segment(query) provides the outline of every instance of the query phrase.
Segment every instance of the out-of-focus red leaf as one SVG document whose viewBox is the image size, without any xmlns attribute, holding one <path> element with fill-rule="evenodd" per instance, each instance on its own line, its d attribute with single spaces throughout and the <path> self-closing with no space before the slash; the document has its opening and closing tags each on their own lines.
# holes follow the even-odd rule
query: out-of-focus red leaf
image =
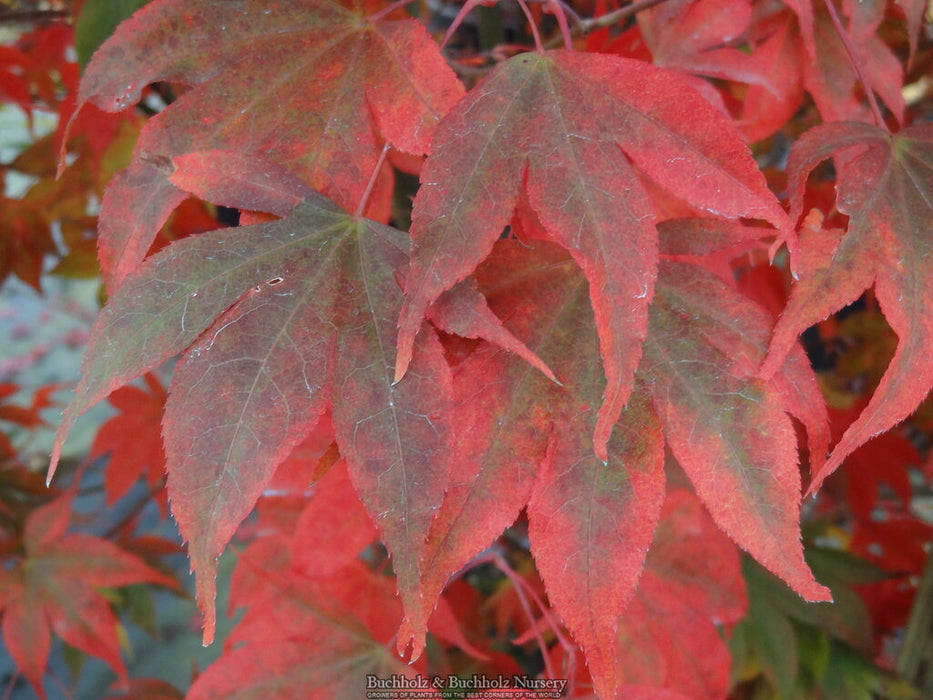
<svg viewBox="0 0 933 700">
<path fill-rule="evenodd" d="M 413 253 L 399 329 L 396 380 L 404 376 L 413 340 L 430 303 L 470 273 L 485 258 L 511 217 L 522 187 L 548 235 L 570 251 L 588 278 L 607 382 L 595 430 L 595 452 L 604 460 L 610 431 L 631 391 L 634 372 L 638 364 L 657 265 L 657 239 L 652 208 L 631 162 L 642 172 L 694 206 L 727 217 L 763 218 L 783 230 L 787 228 L 786 218 L 729 122 L 671 72 L 614 56 L 557 51 L 544 54 L 521 54 L 499 66 L 443 119 L 422 172 L 422 184 L 415 201 L 412 227 Z"/>
<path fill-rule="evenodd" d="M 870 122 L 873 118 L 859 90 L 861 86 L 850 57 L 828 12 L 810 0 L 789 0 L 787 4 L 794 10 L 800 24 L 800 35 L 809 59 L 810 67 L 801 74 L 807 90 L 813 97 L 825 122 L 852 120 Z M 844 28 L 848 36 L 849 43 L 871 89 L 879 95 L 898 121 L 903 124 L 905 104 L 901 90 L 903 83 L 903 69 L 900 62 L 888 46 L 877 34 L 885 3 L 872 0 L 864 2 L 843 2 L 843 8 L 849 21 Z"/>
<path fill-rule="evenodd" d="M 644 575 L 638 590 L 620 623 L 618 647 L 620 651 L 619 674 L 632 684 L 661 688 L 682 693 L 689 698 L 710 698 L 725 697 L 729 687 L 729 652 L 713 620 L 705 611 L 694 608 L 667 589 L 664 581 L 648 570 Z"/>
<path fill-rule="evenodd" d="M 895 430 L 875 437 L 849 455 L 845 462 L 847 468 L 840 473 L 844 479 L 847 504 L 855 517 L 866 523 L 872 519 L 873 511 L 877 505 L 882 488 L 886 488 L 899 502 L 900 506 L 907 510 L 913 498 L 913 490 L 909 476 L 909 468 L 920 466 L 922 459 L 915 446 L 902 434 Z M 836 438 L 858 416 L 856 411 L 831 411 Z"/>
<path fill-rule="evenodd" d="M 667 493 L 645 566 L 677 598 L 698 610 L 702 610 L 721 624 L 727 625 L 737 622 L 747 611 L 747 601 L 739 551 L 716 525 L 695 495 L 682 488 L 672 488 Z"/>
<path fill-rule="evenodd" d="M 113 392 L 108 399 L 120 413 L 106 421 L 98 430 L 90 451 L 91 458 L 109 454 L 105 483 L 108 506 L 112 504 L 126 493 L 144 473 L 150 486 L 156 485 L 165 473 L 165 454 L 162 446 L 161 423 L 166 397 L 166 392 L 157 378 L 151 373 L 144 376 L 148 390 L 130 386 L 124 387 Z"/>
<path fill-rule="evenodd" d="M 622 684 L 622 699 L 633 685 L 642 688 L 640 697 L 652 697 L 647 689 L 652 687 L 657 697 L 667 697 L 716 698 L 725 696 L 729 687 L 728 652 L 716 625 L 737 622 L 746 612 L 745 589 L 738 550 L 714 524 L 694 495 L 682 489 L 674 489 L 668 495 L 639 587 L 619 624 L 616 664 Z"/>
<path fill-rule="evenodd" d="M 405 152 L 424 154 L 438 120 L 464 92 L 435 44 L 417 20 L 373 20 L 334 1 L 305 0 L 272 7 L 258 0 L 232 5 L 207 1 L 160 0 L 149 4 L 124 23 L 94 55 L 82 79 L 79 104 L 90 101 L 106 111 L 120 111 L 138 100 L 143 86 L 162 79 L 180 82 L 194 87 L 147 124 L 138 142 L 133 165 L 109 188 L 102 212 L 101 251 L 103 268 L 110 291 L 140 262 L 160 225 L 183 196 L 168 180 L 175 155 L 215 148 L 267 156 L 352 212 L 356 207 L 375 168 L 385 140 Z"/>
<path fill-rule="evenodd" d="M 922 574 L 927 555 L 926 547 L 933 532 L 933 527 L 911 515 L 883 512 L 882 516 L 874 518 L 870 521 L 857 521 L 853 528 L 853 536 L 850 546 L 852 551 L 868 559 L 888 571 L 899 574 L 910 573 L 918 576 Z"/>
<path fill-rule="evenodd" d="M 293 565 L 304 575 L 313 578 L 331 575 L 357 557 L 362 549 L 376 539 L 377 532 L 350 481 L 345 462 L 342 460 L 336 464 L 314 485 L 311 497 L 296 524 L 294 535 Z"/>
<path fill-rule="evenodd" d="M 743 51 L 738 46 L 746 41 L 745 37 L 752 19 L 752 4 L 746 1 L 722 0 L 676 0 L 661 4 L 638 13 L 637 17 L 642 36 L 651 53 L 652 62 L 656 65 L 690 74 L 756 86 L 776 96 L 780 93 L 774 79 L 783 77 L 771 71 L 770 56 L 759 52 L 759 47 L 753 46 L 750 51 Z M 714 104 L 722 104 L 722 99 L 709 83 L 698 81 L 700 91 Z"/>
<path fill-rule="evenodd" d="M 50 385 L 40 388 L 36 391 L 29 407 L 6 404 L 0 404 L 0 420 L 10 422 L 26 428 L 35 428 L 46 423 L 41 417 L 39 412 L 53 405 L 49 395 L 58 390 L 58 385 Z M 20 387 L 11 383 L 0 383 L 0 400 L 18 392 Z"/>
<path fill-rule="evenodd" d="M 24 538 L 25 558 L 3 573 L 4 582 L 0 589 L 0 609 L 2 613 L 4 640 L 12 657 L 39 695 L 44 698 L 42 681 L 51 647 L 51 630 L 74 648 L 102 659 L 125 681 L 126 673 L 119 651 L 117 635 L 118 620 L 97 588 L 124 586 L 139 583 L 151 583 L 178 589 L 177 582 L 145 564 L 138 558 L 107 540 L 84 534 L 65 534 L 71 513 L 72 495 L 67 494 L 34 511 L 27 520 Z"/>
<path fill-rule="evenodd" d="M 806 56 L 794 16 L 785 10 L 772 24 L 766 37 L 761 40 L 756 49 L 756 55 L 759 63 L 764 66 L 771 80 L 768 87 L 754 84 L 750 85 L 742 102 L 738 125 L 749 142 L 756 142 L 771 135 L 786 124 L 800 107 L 804 96 L 802 76 L 806 70 Z"/>
<path fill-rule="evenodd" d="M 438 640 L 451 644 L 478 660 L 489 660 L 489 656 L 470 643 L 465 636 L 455 615 L 454 610 L 449 601 L 443 596 L 438 599 L 437 605 L 428 622 L 428 629 Z"/>
<path fill-rule="evenodd" d="M 838 209 L 850 219 L 844 237 L 833 231 L 815 234 L 806 266 L 774 331 L 769 357 L 761 369 L 762 377 L 771 375 L 801 331 L 851 302 L 873 284 L 883 314 L 898 337 L 898 349 L 867 406 L 835 446 L 829 459 L 810 485 L 811 493 L 860 445 L 906 418 L 921 402 L 933 384 L 933 370 L 928 349 L 933 340 L 933 329 L 927 312 L 933 302 L 930 231 L 933 226 L 933 188 L 929 174 L 933 164 L 933 128 L 928 124 L 915 125 L 894 136 L 868 124 L 842 123 L 815 127 L 794 144 L 788 169 L 793 218 L 801 215 L 803 189 L 810 171 L 822 161 L 836 155 Z"/>
<path fill-rule="evenodd" d="M 252 561 L 256 576 L 264 583 L 263 599 L 254 599 L 244 618 L 234 631 L 227 651 L 196 680 L 187 696 L 191 700 L 201 700 L 234 696 L 245 699 L 272 700 L 301 697 L 325 700 L 360 697 L 365 694 L 367 673 L 383 678 L 392 675 L 413 676 L 417 669 L 403 662 L 392 650 L 391 637 L 399 623 L 401 612 L 391 579 L 380 577 L 359 564 L 346 567 L 330 578 L 308 579 L 288 570 L 270 571 L 263 561 Z"/>
<path fill-rule="evenodd" d="M 9 100 L 16 103 L 26 114 L 31 121 L 33 106 L 33 100 L 26 77 L 31 63 L 30 57 L 22 51 L 10 46 L 0 46 L 0 91 L 5 101 Z"/>
</svg>

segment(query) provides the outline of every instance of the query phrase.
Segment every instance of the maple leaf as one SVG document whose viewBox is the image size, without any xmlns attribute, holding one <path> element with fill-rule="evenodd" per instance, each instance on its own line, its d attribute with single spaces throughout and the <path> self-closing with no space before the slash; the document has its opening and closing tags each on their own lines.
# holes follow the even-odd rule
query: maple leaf
<svg viewBox="0 0 933 700">
<path fill-rule="evenodd" d="M 375 540 L 377 533 L 368 514 L 359 499 L 350 480 L 345 461 L 341 459 L 329 469 L 325 475 L 315 483 L 312 495 L 295 524 L 293 537 L 296 544 L 293 554 L 293 566 L 305 576 L 315 578 L 332 574 L 355 559 L 363 548 Z"/>
<path fill-rule="evenodd" d="M 651 53 L 652 64 L 716 79 L 733 81 L 762 88 L 777 94 L 773 73 L 768 72 L 768 63 L 755 46 L 748 53 L 734 46 L 744 41 L 752 19 L 752 4 L 743 0 L 708 0 L 690 1 L 678 0 L 647 9 L 637 15 L 640 33 Z M 702 80 L 691 79 L 691 83 L 714 104 L 725 110 L 722 98 L 713 86 Z"/>
<path fill-rule="evenodd" d="M 663 441 L 657 418 L 641 395 L 641 401 L 632 400 L 618 422 L 609 443 L 609 462 L 604 462 L 593 455 L 589 441 L 593 417 L 584 412 L 577 420 L 584 424 L 556 443 L 543 472 L 538 475 L 528 507 L 529 536 L 537 567 L 546 583 L 549 599 L 584 650 L 599 696 L 613 697 L 617 681 L 614 670 L 618 650 L 617 623 L 635 591 L 659 515 L 664 486 L 663 469 L 664 458 Z"/>
<path fill-rule="evenodd" d="M 527 502 L 530 544 L 553 606 L 584 650 L 600 696 L 613 697 L 619 680 L 616 671 L 616 625 L 637 584 L 659 512 L 664 487 L 662 425 L 668 442 L 683 462 L 721 528 L 810 597 L 826 597 L 803 563 L 797 524 L 799 494 L 795 438 L 785 411 L 801 416 L 813 444 L 828 444 L 828 427 L 817 384 L 804 355 L 799 351 L 769 386 L 753 378 L 765 354 L 771 318 L 700 267 L 663 263 L 654 302 L 637 388 L 610 441 L 610 459 L 607 465 L 592 455 L 590 437 L 604 378 L 599 368 L 599 349 L 585 277 L 563 250 L 548 241 L 533 240 L 528 247 L 503 240 L 474 274 L 493 309 L 503 318 L 508 328 L 552 368 L 562 385 L 549 382 L 520 359 L 488 346 L 476 349 L 455 371 L 455 405 L 452 422 L 460 428 L 446 455 L 451 464 L 451 484 L 429 532 L 424 558 L 422 588 L 425 606 L 430 608 L 450 575 L 493 540 Z M 755 238 L 762 230 L 745 227 L 711 228 L 706 239 Z M 694 367 L 679 378 L 667 365 L 689 364 L 694 356 L 712 365 L 707 379 L 698 383 Z M 696 443 L 685 447 L 683 428 L 670 414 L 692 421 Z M 724 409 L 737 421 L 731 429 L 719 415 L 731 392 L 739 397 Z M 665 315 L 676 314 L 677 327 L 665 332 Z M 686 396 L 664 397 L 679 382 Z M 422 633 L 403 625 L 400 636 Z M 731 497 L 742 492 L 746 501 L 737 505 Z M 705 230 L 696 224 L 683 239 Z M 769 407 L 759 416 L 756 399 Z M 764 437 L 774 423 L 781 432 Z M 669 245 L 674 245 L 674 231 L 666 231 Z M 775 441 L 781 446 L 776 450 L 762 449 Z M 694 299 L 687 308 L 678 297 Z M 726 442 L 718 449 L 711 436 Z M 721 483 L 730 484 L 722 498 Z"/>
<path fill-rule="evenodd" d="M 119 410 L 120 414 L 104 422 L 98 430 L 90 450 L 90 456 L 94 458 L 110 453 L 105 480 L 107 503 L 111 505 L 128 491 L 145 471 L 150 486 L 156 485 L 164 474 L 165 458 L 161 435 L 161 422 L 166 396 L 166 392 L 157 378 L 150 373 L 144 376 L 148 391 L 130 385 L 114 391 L 109 398 L 110 403 Z"/>
<path fill-rule="evenodd" d="M 933 189 L 929 175 L 933 166 L 933 128 L 927 124 L 915 125 L 893 136 L 872 125 L 857 123 L 835 123 L 814 127 L 795 142 L 788 167 L 792 217 L 800 217 L 804 185 L 812 168 L 834 155 L 837 169 L 837 208 L 850 219 L 845 235 L 818 231 L 810 233 L 807 257 L 801 259 L 801 276 L 775 329 L 769 355 L 761 370 L 762 377 L 772 374 L 801 331 L 853 301 L 872 284 L 884 316 L 899 338 L 896 352 L 871 399 L 856 421 L 847 429 L 811 485 L 811 492 L 860 445 L 903 420 L 919 405 L 933 384 L 933 369 L 927 349 L 933 340 L 928 311 L 933 300 L 930 263 L 931 249 L 928 233 L 933 225 Z"/>
<path fill-rule="evenodd" d="M 268 560 L 253 560 L 251 554 L 244 553 L 237 567 L 249 566 L 262 583 L 253 593 L 245 617 L 232 632 L 228 651 L 195 681 L 187 696 L 191 700 L 233 697 L 261 700 L 274 700 L 299 697 L 321 699 L 361 697 L 365 693 L 367 673 L 384 679 L 390 676 L 413 676 L 415 670 L 390 651 L 388 646 L 402 614 L 391 579 L 374 574 L 357 561 L 326 579 L 306 579 L 284 565 L 270 566 Z M 240 599 L 240 592 L 235 588 L 230 596 Z"/>
<path fill-rule="evenodd" d="M 48 396 L 59 388 L 55 385 L 50 385 L 40 389 L 35 393 L 32 403 L 29 407 L 0 403 L 0 421 L 6 421 L 30 429 L 45 424 L 39 412 L 52 404 Z M 17 451 L 7 435 L 0 431 L 0 458 L 8 458 L 12 461 L 16 461 Z M 16 394 L 19 390 L 19 385 L 0 381 L 0 401 L 4 401 L 10 396 Z"/>
<path fill-rule="evenodd" d="M 42 212 L 34 203 L 22 200 L 12 200 L 0 195 L 0 209 L 3 213 L 4 236 L 0 245 L 0 281 L 4 280 L 13 273 L 39 292 L 43 258 L 56 250 L 49 225 Z"/>
<path fill-rule="evenodd" d="M 592 452 L 591 439 L 596 409 L 588 410 L 583 402 L 597 407 L 603 382 L 586 281 L 563 250 L 545 242 L 535 242 L 534 251 L 503 241 L 475 275 L 491 306 L 504 317 L 510 330 L 555 369 L 563 384 L 552 383 L 523 360 L 493 346 L 480 347 L 459 366 L 455 375 L 455 407 L 451 422 L 459 427 L 444 456 L 451 464 L 450 486 L 430 530 L 424 556 L 422 589 L 424 609 L 431 610 L 449 576 L 497 537 L 527 503 L 533 550 L 553 601 L 578 640 L 586 646 L 590 663 L 601 671 L 600 680 L 611 686 L 612 633 L 618 616 L 634 589 L 660 504 L 658 489 L 662 489 L 660 435 L 651 436 L 651 416 L 640 415 L 630 423 L 644 422 L 647 447 L 633 433 L 611 439 L 610 464 L 603 464 Z M 422 647 L 424 629 L 403 625 L 398 636 L 413 635 L 415 649 Z M 629 468 L 625 459 L 636 460 L 653 447 L 655 455 Z M 584 494 L 568 501 L 567 493 Z"/>
<path fill-rule="evenodd" d="M 4 403 L 0 404 L 0 420 L 10 422 L 26 428 L 35 428 L 45 423 L 39 412 L 52 405 L 50 395 L 58 389 L 58 385 L 48 385 L 37 390 L 29 407 L 8 404 Z M 20 389 L 18 385 L 6 382 L 0 382 L 0 400 L 4 400 L 17 393 Z"/>
<path fill-rule="evenodd" d="M 769 316 L 708 272 L 683 263 L 665 263 L 652 314 L 641 373 L 649 386 L 668 444 L 718 526 L 766 567 L 772 570 L 802 596 L 812 600 L 827 600 L 828 590 L 816 583 L 803 559 L 798 529 L 800 489 L 795 432 L 786 412 L 806 414 L 796 407 L 808 400 L 801 393 L 788 392 L 786 387 L 764 384 L 754 378 L 755 367 L 765 356 Z M 825 422 L 807 426 L 816 433 L 829 427 Z M 791 372 L 800 372 L 799 361 Z"/>
<path fill-rule="evenodd" d="M 747 603 L 738 550 L 715 525 L 694 494 L 676 486 L 668 492 L 645 566 L 645 571 L 633 600 L 620 621 L 617 665 L 624 683 L 652 687 L 660 694 L 661 689 L 681 692 L 686 697 L 725 697 L 729 687 L 728 652 L 716 624 L 728 626 L 740 620 L 746 612 Z"/>
<path fill-rule="evenodd" d="M 161 0 L 150 3 L 121 25 L 93 57 L 82 79 L 78 105 L 91 101 L 105 111 L 118 111 L 138 101 L 143 86 L 158 80 L 170 80 L 194 87 L 144 126 L 132 165 L 109 187 L 101 212 L 100 255 L 110 291 L 144 258 L 154 234 L 185 195 L 168 181 L 173 156 L 209 149 L 234 149 L 271 158 L 341 205 L 353 210 L 363 193 L 383 147 L 382 138 L 405 152 L 424 154 L 438 120 L 464 91 L 428 33 L 416 19 L 382 20 L 325 0 L 305 0 L 272 6 L 262 0 L 222 4 L 207 0 Z"/>
<path fill-rule="evenodd" d="M 104 660 L 125 682 L 126 672 L 119 651 L 117 635 L 118 620 L 97 587 L 116 587 L 139 583 L 152 583 L 175 589 L 180 588 L 175 580 L 151 568 L 135 556 L 108 541 L 91 535 L 66 532 L 70 518 L 73 494 L 67 494 L 31 512 L 25 525 L 22 558 L 0 576 L 0 609 L 3 615 L 3 636 L 8 651 L 41 698 L 45 698 L 42 680 L 50 651 L 52 630 L 73 647 Z"/>
<path fill-rule="evenodd" d="M 657 264 L 657 239 L 652 208 L 635 168 L 693 206 L 728 217 L 763 218 L 785 231 L 788 222 L 739 137 L 727 120 L 671 72 L 614 56 L 559 52 L 521 55 L 500 64 L 485 80 L 442 119 L 424 167 L 412 217 L 412 256 L 399 328 L 396 381 L 406 372 L 412 343 L 428 307 L 441 293 L 466 277 L 484 259 L 510 219 L 522 188 L 549 235 L 570 251 L 587 276 L 601 345 L 607 387 L 594 432 L 595 453 L 605 461 L 608 435 L 630 393 L 644 338 Z"/>
<path fill-rule="evenodd" d="M 277 467 L 310 431 L 323 411 L 332 404 L 337 440 L 355 486 L 393 556 L 406 611 L 419 611 L 419 560 L 424 534 L 447 485 L 448 464 L 434 457 L 444 441 L 451 393 L 450 371 L 437 338 L 426 332 L 419 346 L 420 360 L 412 381 L 395 385 L 388 370 L 394 359 L 395 322 L 403 294 L 396 281 L 407 262 L 408 239 L 402 231 L 350 215 L 278 169 L 235 175 L 248 158 L 214 152 L 177 158 L 176 181 L 223 204 L 237 203 L 288 215 L 284 219 L 233 230 L 221 230 L 178 241 L 156 255 L 113 296 L 95 324 L 75 399 L 66 411 L 53 455 L 53 469 L 63 440 L 77 416 L 107 393 L 179 352 L 186 351 L 175 371 L 163 423 L 170 500 L 197 574 L 199 601 L 206 615 L 205 641 L 212 637 L 215 559 L 251 510 Z M 494 339 L 505 336 L 473 294 L 469 296 L 478 336 L 493 328 Z"/>
<path fill-rule="evenodd" d="M 806 70 L 806 54 L 800 38 L 800 33 L 793 16 L 788 10 L 769 22 L 762 22 L 753 27 L 754 35 L 763 34 L 758 41 L 755 54 L 770 78 L 769 87 L 753 84 L 749 87 L 742 105 L 738 124 L 749 143 L 759 141 L 773 134 L 789 121 L 800 107 L 804 96 L 802 77 Z"/>
<path fill-rule="evenodd" d="M 815 8 L 811 0 L 788 0 L 787 5 L 792 8 L 798 19 L 802 43 L 810 60 L 811 69 L 802 71 L 803 82 L 812 96 L 825 121 L 858 120 L 869 121 L 871 116 L 862 98 L 857 94 L 859 77 L 851 64 L 853 60 L 859 61 L 868 83 L 865 87 L 878 93 L 899 122 L 903 124 L 905 104 L 901 90 L 903 83 L 903 69 L 893 52 L 877 35 L 877 29 L 884 15 L 886 3 L 873 0 L 858 2 L 847 0 L 841 4 L 850 23 L 844 29 L 855 57 L 850 56 L 827 10 Z"/>
</svg>

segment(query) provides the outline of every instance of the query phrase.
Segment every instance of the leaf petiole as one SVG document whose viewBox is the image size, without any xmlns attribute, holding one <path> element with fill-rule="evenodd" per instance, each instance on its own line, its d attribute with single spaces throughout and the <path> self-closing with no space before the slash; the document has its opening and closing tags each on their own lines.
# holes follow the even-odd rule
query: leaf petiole
<svg viewBox="0 0 933 700">
<path fill-rule="evenodd" d="M 864 91 L 876 125 L 888 133 L 891 133 L 881 113 L 875 94 L 867 77 L 861 62 L 850 40 L 848 33 L 843 25 L 832 0 L 825 0 L 826 7 L 837 33 L 849 59 L 851 65 Z"/>
<path fill-rule="evenodd" d="M 354 216 L 358 217 L 362 217 L 369 199 L 371 195 L 380 172 L 384 165 L 390 145 L 386 142 L 374 168 L 369 182 L 361 197 Z"/>
</svg>

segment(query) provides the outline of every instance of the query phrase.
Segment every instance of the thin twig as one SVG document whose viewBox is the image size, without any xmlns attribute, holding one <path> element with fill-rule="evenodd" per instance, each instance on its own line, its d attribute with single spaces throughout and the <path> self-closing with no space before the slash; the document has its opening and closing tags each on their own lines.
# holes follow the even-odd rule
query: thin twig
<svg viewBox="0 0 933 700">
<path fill-rule="evenodd" d="M 574 26 L 571 34 L 575 37 L 584 36 L 596 30 L 610 26 L 642 11 L 663 3 L 668 0 L 639 0 L 600 17 L 582 20 Z M 555 36 L 544 45 L 546 49 L 557 48 L 563 41 L 562 36 Z"/>
<path fill-rule="evenodd" d="M 43 22 L 51 22 L 63 19 L 69 19 L 71 14 L 69 10 L 26 10 L 20 11 L 0 12 L 0 23 L 20 23 Z"/>
</svg>

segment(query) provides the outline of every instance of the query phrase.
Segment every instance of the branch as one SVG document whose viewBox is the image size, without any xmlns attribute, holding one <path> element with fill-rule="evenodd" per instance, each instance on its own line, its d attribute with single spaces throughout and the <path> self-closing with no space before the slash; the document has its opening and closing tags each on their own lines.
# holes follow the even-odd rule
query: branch
<svg viewBox="0 0 933 700">
<path fill-rule="evenodd" d="M 39 22 L 41 23 L 52 22 L 64 19 L 69 19 L 71 15 L 71 11 L 67 9 L 57 10 L 20 10 L 0 11 L 0 23 L 26 23 Z"/>
<path fill-rule="evenodd" d="M 572 35 L 576 37 L 584 36 L 596 30 L 610 26 L 642 11 L 663 3 L 667 0 L 637 0 L 631 4 L 599 17 L 581 20 L 573 26 Z M 546 49 L 554 48 L 560 45 L 563 41 L 562 37 L 558 36 L 548 41 L 545 45 Z"/>
</svg>

